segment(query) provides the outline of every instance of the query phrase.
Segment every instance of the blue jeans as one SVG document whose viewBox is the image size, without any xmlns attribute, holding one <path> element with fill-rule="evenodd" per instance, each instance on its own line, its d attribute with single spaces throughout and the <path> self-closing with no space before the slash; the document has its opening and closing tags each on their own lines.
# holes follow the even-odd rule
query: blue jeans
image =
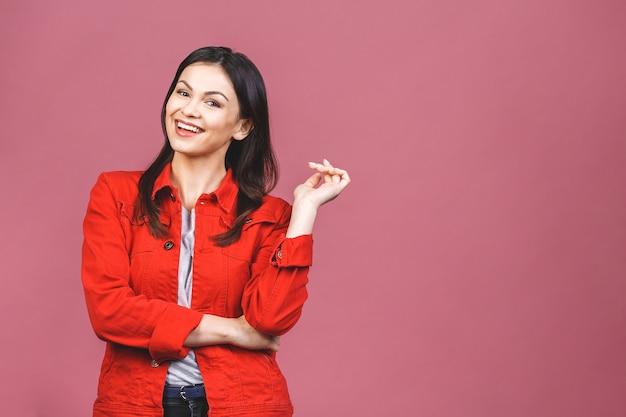
<svg viewBox="0 0 626 417">
<path fill-rule="evenodd" d="M 207 417 L 209 407 L 207 402 L 206 397 L 192 398 L 184 399 L 180 397 L 172 398 L 163 397 L 164 417 Z"/>
</svg>

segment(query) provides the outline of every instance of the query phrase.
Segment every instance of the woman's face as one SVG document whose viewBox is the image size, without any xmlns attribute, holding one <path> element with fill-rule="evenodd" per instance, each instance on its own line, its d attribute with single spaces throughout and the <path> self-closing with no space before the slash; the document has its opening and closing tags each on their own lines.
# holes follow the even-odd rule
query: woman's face
<svg viewBox="0 0 626 417">
<path fill-rule="evenodd" d="M 252 126 L 249 119 L 239 119 L 240 110 L 238 100 L 231 81 L 226 72 L 218 65 L 203 63 L 193 63 L 182 71 L 174 90 L 166 103 L 165 122 L 166 130 L 170 144 L 174 151 L 188 157 L 201 158 L 220 158 L 224 161 L 226 152 L 231 141 L 244 139 Z"/>
</svg>

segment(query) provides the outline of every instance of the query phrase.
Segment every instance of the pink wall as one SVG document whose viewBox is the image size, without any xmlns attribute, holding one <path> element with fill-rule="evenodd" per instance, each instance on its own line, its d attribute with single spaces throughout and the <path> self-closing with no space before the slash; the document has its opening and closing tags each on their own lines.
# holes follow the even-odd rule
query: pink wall
<svg viewBox="0 0 626 417">
<path fill-rule="evenodd" d="M 144 168 L 161 144 L 159 117 L 161 100 L 180 60 L 194 48 L 210 44 L 229 45 L 249 55 L 263 71 L 269 90 L 273 126 L 283 177 L 276 194 L 289 198 L 292 187 L 307 175 L 306 161 L 326 158 L 350 169 L 354 182 L 341 198 L 321 211 L 316 236 L 315 265 L 311 273 L 310 297 L 301 323 L 284 340 L 279 359 L 289 380 L 297 416 L 604 417 L 626 415 L 626 117 L 626 3 L 620 0 L 338 1 L 149 1 L 4 1 L 0 4 L 1 166 L 6 177 L 3 186 L 0 315 L 2 333 L 0 391 L 3 416 L 89 416 L 103 347 L 88 325 L 79 279 L 81 224 L 90 188 L 101 170 Z"/>
</svg>

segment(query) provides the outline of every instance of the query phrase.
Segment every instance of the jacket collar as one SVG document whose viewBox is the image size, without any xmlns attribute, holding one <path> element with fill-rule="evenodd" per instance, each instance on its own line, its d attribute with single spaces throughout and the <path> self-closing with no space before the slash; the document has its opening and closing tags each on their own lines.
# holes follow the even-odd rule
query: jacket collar
<svg viewBox="0 0 626 417">
<path fill-rule="evenodd" d="M 176 188 L 171 184 L 171 163 L 168 163 L 163 169 L 159 175 L 156 179 L 154 183 L 151 199 L 155 200 L 157 193 L 166 188 L 172 191 Z"/>
<path fill-rule="evenodd" d="M 209 200 L 216 199 L 218 203 L 225 212 L 229 213 L 235 208 L 238 191 L 238 186 L 233 176 L 232 169 L 228 169 L 225 177 L 219 187 L 209 195 L 203 194 L 199 199 L 208 198 Z M 159 192 L 165 189 L 169 190 L 170 194 L 176 190 L 171 181 L 171 163 L 168 163 L 163 169 L 155 181 L 152 194 L 152 199 L 154 200 Z"/>
</svg>

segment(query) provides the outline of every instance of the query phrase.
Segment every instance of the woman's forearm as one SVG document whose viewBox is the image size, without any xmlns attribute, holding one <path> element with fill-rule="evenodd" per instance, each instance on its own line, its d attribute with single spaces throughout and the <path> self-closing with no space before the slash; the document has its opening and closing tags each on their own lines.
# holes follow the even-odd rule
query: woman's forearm
<svg viewBox="0 0 626 417">
<path fill-rule="evenodd" d="M 213 315 L 205 314 L 198 325 L 186 338 L 184 344 L 187 347 L 196 347 L 220 344 L 225 344 L 229 343 L 229 334 L 232 330 L 230 329 L 231 325 L 229 319 L 222 317 Z"/>
<path fill-rule="evenodd" d="M 184 344 L 188 348 L 225 344 L 229 344 L 240 347 L 253 350 L 267 349 L 277 351 L 281 340 L 277 337 L 269 336 L 259 332 L 249 325 L 244 316 L 237 318 L 227 318 L 208 314 L 204 314 L 199 324 L 186 338 Z"/>
</svg>

